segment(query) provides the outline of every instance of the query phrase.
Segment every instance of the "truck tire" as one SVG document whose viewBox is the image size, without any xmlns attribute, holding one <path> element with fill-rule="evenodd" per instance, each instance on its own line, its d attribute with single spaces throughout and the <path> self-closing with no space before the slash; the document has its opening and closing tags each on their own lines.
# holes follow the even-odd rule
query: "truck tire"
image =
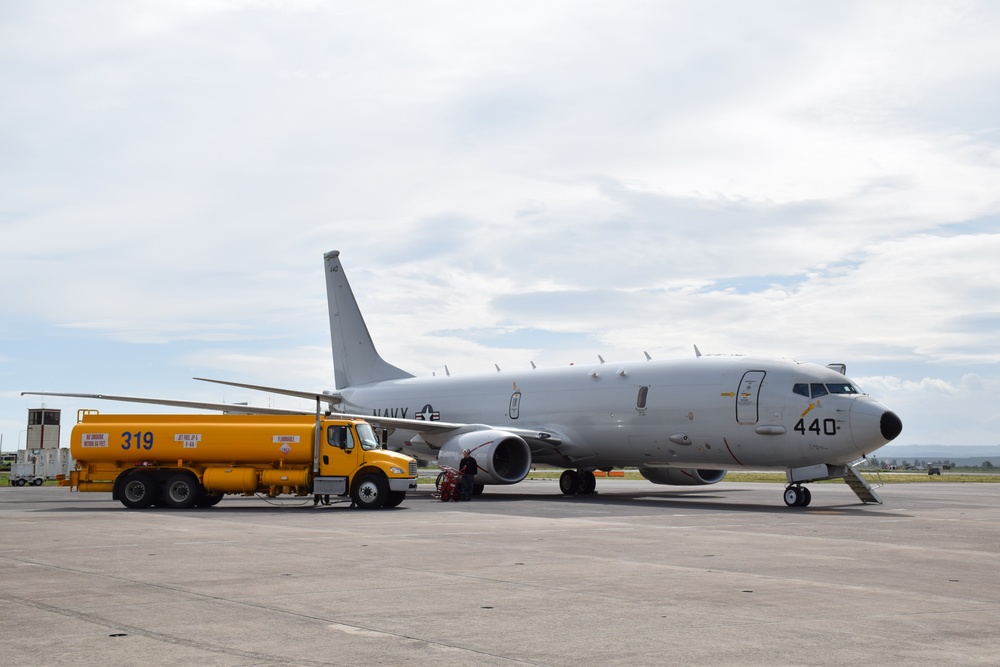
<svg viewBox="0 0 1000 667">
<path fill-rule="evenodd" d="M 196 505 L 204 494 L 204 490 L 194 475 L 188 472 L 178 472 L 169 476 L 162 490 L 162 503 L 168 507 L 175 509 L 187 509 Z"/>
<path fill-rule="evenodd" d="M 32 486 L 40 486 L 43 484 L 44 480 L 41 478 L 35 478 L 31 483 Z"/>
<path fill-rule="evenodd" d="M 21 478 L 16 480 L 15 484 L 17 485 L 15 486 L 21 487 L 25 485 L 27 481 L 23 478 Z"/>
<path fill-rule="evenodd" d="M 387 502 L 389 490 L 387 481 L 382 476 L 375 474 L 365 474 L 358 477 L 354 485 L 352 493 L 352 499 L 359 508 L 366 509 L 376 509 L 381 507 Z"/>
<path fill-rule="evenodd" d="M 120 500 L 125 507 L 131 509 L 144 509 L 152 505 L 159 495 L 158 485 L 152 475 L 147 472 L 136 472 L 129 475 L 122 484 L 120 494 Z"/>
</svg>

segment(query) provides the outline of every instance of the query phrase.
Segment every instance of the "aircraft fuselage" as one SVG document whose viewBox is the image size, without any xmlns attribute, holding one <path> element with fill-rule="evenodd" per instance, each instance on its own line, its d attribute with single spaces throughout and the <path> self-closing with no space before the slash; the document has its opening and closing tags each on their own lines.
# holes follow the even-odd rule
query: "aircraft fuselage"
<svg viewBox="0 0 1000 667">
<path fill-rule="evenodd" d="M 535 429 L 555 434 L 559 445 L 532 448 L 532 460 L 537 463 L 596 469 L 627 466 L 715 469 L 784 469 L 811 465 L 848 463 L 870 453 L 894 438 L 894 423 L 884 424 L 885 415 L 895 416 L 869 396 L 859 393 L 847 377 L 824 366 L 782 360 L 711 356 L 680 360 L 611 363 L 461 377 L 406 378 L 341 389 L 341 410 L 353 414 L 489 425 L 496 428 Z M 429 460 L 436 456 L 435 444 L 401 428 L 390 435 L 389 446 Z"/>
</svg>

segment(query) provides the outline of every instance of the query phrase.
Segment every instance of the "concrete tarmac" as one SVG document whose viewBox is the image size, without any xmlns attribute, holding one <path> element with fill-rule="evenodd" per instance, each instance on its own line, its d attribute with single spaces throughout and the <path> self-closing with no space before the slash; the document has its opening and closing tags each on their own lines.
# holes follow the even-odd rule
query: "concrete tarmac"
<svg viewBox="0 0 1000 667">
<path fill-rule="evenodd" d="M 228 498 L 213 509 L 128 511 L 106 494 L 81 494 L 57 487 L 0 488 L 0 619 L 0 656 L 6 665 L 198 665 L 202 666 L 425 665 L 990 665 L 1000 664 L 1000 485 L 934 483 L 883 486 L 884 505 L 862 505 L 844 484 L 814 484 L 810 508 L 786 508 L 781 485 L 728 483 L 696 488 L 660 487 L 643 481 L 599 480 L 597 496 L 563 498 L 555 480 L 529 481 L 510 487 L 492 487 L 471 503 L 440 503 L 424 485 L 395 510 L 349 510 L 347 503 L 315 508 L 310 501 Z"/>
</svg>

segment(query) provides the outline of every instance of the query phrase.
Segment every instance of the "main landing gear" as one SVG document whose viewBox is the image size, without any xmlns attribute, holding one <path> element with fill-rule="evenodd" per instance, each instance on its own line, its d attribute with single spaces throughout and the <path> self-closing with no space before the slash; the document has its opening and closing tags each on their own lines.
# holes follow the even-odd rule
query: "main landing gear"
<svg viewBox="0 0 1000 667">
<path fill-rule="evenodd" d="M 783 497 L 787 506 L 792 507 L 805 507 L 809 505 L 811 501 L 811 494 L 808 488 L 800 485 L 791 485 L 785 488 Z"/>
<path fill-rule="evenodd" d="M 564 495 L 591 494 L 595 493 L 596 485 L 596 479 L 593 472 L 588 470 L 565 470 L 560 477 L 559 482 L 560 489 Z"/>
</svg>

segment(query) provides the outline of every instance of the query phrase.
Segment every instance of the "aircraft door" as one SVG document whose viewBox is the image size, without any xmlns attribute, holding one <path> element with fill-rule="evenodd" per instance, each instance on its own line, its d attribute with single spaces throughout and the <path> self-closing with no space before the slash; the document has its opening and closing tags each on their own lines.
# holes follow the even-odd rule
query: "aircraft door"
<svg viewBox="0 0 1000 667">
<path fill-rule="evenodd" d="M 766 371 L 747 371 L 742 377 L 739 388 L 736 394 L 736 414 L 737 422 L 741 424 L 754 424 L 758 422 L 758 408 L 760 387 Z"/>
</svg>

